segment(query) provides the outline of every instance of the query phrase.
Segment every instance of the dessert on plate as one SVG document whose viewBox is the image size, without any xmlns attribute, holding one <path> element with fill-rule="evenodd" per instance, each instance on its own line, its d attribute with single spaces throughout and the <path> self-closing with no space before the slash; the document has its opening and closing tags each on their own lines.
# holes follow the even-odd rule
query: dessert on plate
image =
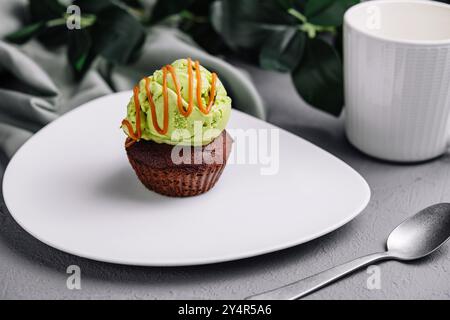
<svg viewBox="0 0 450 320">
<path fill-rule="evenodd" d="M 225 166 L 231 150 L 232 140 L 225 128 L 231 112 L 231 100 L 217 75 L 190 59 L 180 59 L 144 78 L 134 87 L 133 96 L 127 106 L 127 115 L 121 126 L 127 136 L 125 146 L 129 161 L 139 179 L 147 188 L 163 195 L 179 197 L 194 196 L 208 191 L 215 185 Z"/>
</svg>

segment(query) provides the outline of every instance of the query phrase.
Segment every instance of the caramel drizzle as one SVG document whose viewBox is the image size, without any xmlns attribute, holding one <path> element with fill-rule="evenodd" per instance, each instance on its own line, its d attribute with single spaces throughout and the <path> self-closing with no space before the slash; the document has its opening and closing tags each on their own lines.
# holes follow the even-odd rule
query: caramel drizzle
<svg viewBox="0 0 450 320">
<path fill-rule="evenodd" d="M 164 103 L 163 122 L 163 128 L 160 127 L 157 120 L 156 109 L 151 91 L 149 87 L 150 83 L 150 79 L 145 77 L 145 89 L 148 101 L 149 101 L 153 125 L 157 132 L 163 135 L 167 133 L 168 129 L 169 112 L 167 77 L 167 73 L 170 73 L 174 84 L 177 97 L 177 104 L 179 111 L 184 117 L 188 117 L 192 113 L 194 104 L 192 60 L 188 58 L 188 97 L 189 99 L 187 108 L 184 107 L 179 83 L 173 66 L 167 65 L 162 68 L 163 76 L 163 99 Z M 197 89 L 196 96 L 199 110 L 205 114 L 209 114 L 215 99 L 215 89 L 217 78 L 217 73 L 211 73 L 211 86 L 208 103 L 206 107 L 204 106 L 201 95 L 201 77 L 199 61 L 195 61 L 195 68 L 197 84 Z M 141 108 L 138 95 L 139 93 L 139 87 L 135 86 L 133 90 L 134 94 L 134 99 L 136 111 L 136 132 L 134 132 L 131 123 L 126 119 L 122 120 L 122 125 L 126 126 L 131 141 L 126 144 L 126 148 L 132 145 L 142 137 L 140 115 Z"/>
<path fill-rule="evenodd" d="M 139 87 L 136 85 L 133 89 L 133 96 L 135 104 L 136 122 L 136 133 L 134 133 L 131 123 L 126 119 L 122 120 L 122 125 L 126 126 L 129 133 L 129 135 L 132 140 L 133 141 L 129 142 L 125 145 L 127 149 L 129 147 L 141 138 L 142 133 L 141 130 L 140 111 L 141 111 L 139 99 L 138 95 L 139 93 Z"/>
<path fill-rule="evenodd" d="M 214 101 L 214 98 L 210 98 L 215 96 L 215 86 L 217 75 L 214 73 L 212 73 L 211 86 L 208 104 L 206 108 L 203 105 L 203 103 L 201 97 L 201 78 L 199 62 L 198 59 L 195 63 L 197 80 L 197 98 L 198 106 L 201 112 L 205 114 L 207 114 L 210 112 L 212 105 Z"/>
</svg>

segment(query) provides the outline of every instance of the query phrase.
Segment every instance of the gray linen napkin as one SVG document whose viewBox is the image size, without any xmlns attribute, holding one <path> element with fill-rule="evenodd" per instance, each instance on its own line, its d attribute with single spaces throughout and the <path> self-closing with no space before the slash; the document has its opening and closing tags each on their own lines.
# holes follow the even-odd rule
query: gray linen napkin
<svg viewBox="0 0 450 320">
<path fill-rule="evenodd" d="M 190 38 L 176 30 L 160 27 L 150 28 L 140 58 L 131 65 L 114 67 L 112 71 L 106 72 L 105 64 L 100 61 L 85 76 L 79 83 L 74 81 L 68 65 L 64 47 L 52 52 L 35 40 L 21 46 L 12 45 L 0 40 L 0 152 L 9 159 L 20 146 L 36 131 L 62 114 L 90 100 L 116 91 L 129 90 L 140 78 L 151 73 L 156 69 L 179 58 L 188 57 L 199 59 L 204 66 L 217 72 L 224 83 L 233 99 L 233 106 L 260 118 L 265 118 L 265 111 L 262 100 L 246 74 L 222 60 L 207 53 L 194 44 Z M 26 14 L 25 2 L 3 1 L 0 5 L 0 39 L 6 34 L 17 29 Z"/>
</svg>

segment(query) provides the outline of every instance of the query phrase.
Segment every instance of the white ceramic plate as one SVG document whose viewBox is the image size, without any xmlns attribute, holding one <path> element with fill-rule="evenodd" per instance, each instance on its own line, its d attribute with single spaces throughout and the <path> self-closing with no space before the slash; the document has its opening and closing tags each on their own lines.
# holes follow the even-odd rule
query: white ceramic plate
<svg viewBox="0 0 450 320">
<path fill-rule="evenodd" d="M 352 219 L 364 209 L 370 199 L 370 190 L 364 179 L 345 163 L 310 143 L 280 129 L 279 173 L 274 175 L 260 175 L 261 168 L 269 166 L 254 164 L 228 164 L 216 186 L 204 195 L 188 198 L 172 198 L 161 196 L 145 189 L 138 180 L 128 162 L 124 149 L 124 136 L 119 127 L 132 92 L 123 92 L 94 100 L 54 121 L 36 134 L 18 151 L 10 162 L 4 175 L 3 188 L 6 205 L 17 222 L 33 236 L 51 246 L 75 255 L 97 260 L 122 264 L 156 266 L 171 266 L 204 264 L 233 260 L 267 253 L 300 244 L 318 237 L 338 228 Z M 269 124 L 233 109 L 228 128 L 253 129 L 277 128 Z"/>
</svg>

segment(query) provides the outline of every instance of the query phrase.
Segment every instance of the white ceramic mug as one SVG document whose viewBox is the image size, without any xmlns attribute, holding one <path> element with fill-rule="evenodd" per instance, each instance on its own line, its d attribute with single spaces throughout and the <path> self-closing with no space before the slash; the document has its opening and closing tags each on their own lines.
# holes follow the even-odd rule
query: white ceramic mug
<svg viewBox="0 0 450 320">
<path fill-rule="evenodd" d="M 344 63 L 346 114 L 346 134 L 351 143 L 366 154 L 386 160 L 406 162 L 421 161 L 436 157 L 447 151 L 449 138 L 450 96 L 450 5 L 432 1 L 418 0 L 374 0 L 359 4 L 347 10 L 344 20 Z"/>
</svg>

